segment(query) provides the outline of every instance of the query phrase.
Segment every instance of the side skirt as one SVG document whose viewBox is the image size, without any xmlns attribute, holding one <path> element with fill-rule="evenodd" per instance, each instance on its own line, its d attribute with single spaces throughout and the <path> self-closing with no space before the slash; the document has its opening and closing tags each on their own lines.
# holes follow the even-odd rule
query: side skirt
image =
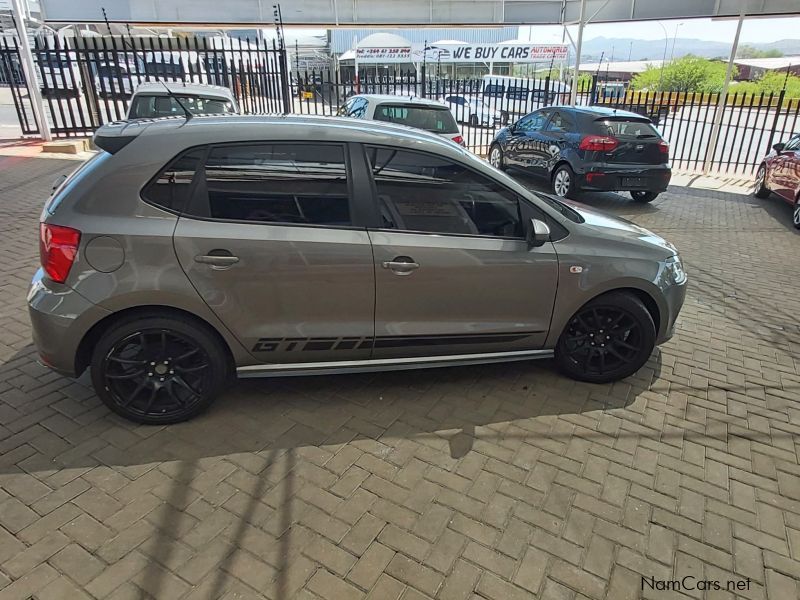
<svg viewBox="0 0 800 600">
<path fill-rule="evenodd" d="M 551 358 L 554 350 L 526 350 L 523 351 L 440 356 L 388 359 L 378 359 L 351 361 L 335 361 L 311 363 L 295 363 L 252 365 L 237 368 L 237 376 L 241 378 L 264 377 L 301 376 L 320 374 L 334 374 L 433 368 L 507 362 Z"/>
</svg>

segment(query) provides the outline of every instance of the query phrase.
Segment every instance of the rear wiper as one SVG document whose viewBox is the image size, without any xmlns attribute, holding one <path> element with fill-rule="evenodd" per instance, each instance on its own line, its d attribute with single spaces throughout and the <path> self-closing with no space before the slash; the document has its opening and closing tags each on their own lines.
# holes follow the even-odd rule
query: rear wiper
<svg viewBox="0 0 800 600">
<path fill-rule="evenodd" d="M 640 134 L 636 136 L 638 140 L 639 139 L 654 138 L 659 136 L 653 134 Z"/>
</svg>

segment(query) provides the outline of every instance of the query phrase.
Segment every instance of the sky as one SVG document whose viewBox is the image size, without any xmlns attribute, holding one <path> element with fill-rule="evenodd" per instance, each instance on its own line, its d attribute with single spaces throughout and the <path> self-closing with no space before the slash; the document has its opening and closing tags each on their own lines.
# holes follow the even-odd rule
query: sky
<svg viewBox="0 0 800 600">
<path fill-rule="evenodd" d="M 689 20 L 669 20 L 661 21 L 669 37 L 673 36 L 677 27 L 678 37 L 711 41 L 732 42 L 736 28 L 736 19 L 730 20 L 693 19 Z M 786 18 L 747 18 L 743 25 L 740 44 L 776 41 L 782 39 L 800 39 L 800 17 L 788 17 Z M 636 22 L 608 24 L 590 24 L 586 26 L 584 35 L 587 40 L 599 37 L 607 37 L 655 40 L 664 38 L 664 30 L 658 21 Z M 535 26 L 533 27 L 520 27 L 519 39 L 529 39 L 530 30 L 533 29 L 533 41 L 541 43 L 561 43 L 562 31 L 560 26 Z M 325 29 L 291 29 L 298 35 L 324 35 Z M 576 30 L 575 25 L 570 30 Z"/>
<path fill-rule="evenodd" d="M 673 37 L 677 26 L 678 37 L 723 42 L 732 42 L 736 30 L 737 20 L 691 19 L 693 20 L 671 20 L 659 21 L 666 29 L 668 37 Z M 781 39 L 800 39 L 800 16 L 787 18 L 749 18 L 744 21 L 739 44 L 777 41 Z M 647 40 L 664 39 L 664 30 L 657 21 L 605 24 L 588 24 L 584 31 L 584 40 L 599 37 L 629 38 Z M 544 43 L 561 42 L 561 26 L 533 26 L 533 41 Z M 521 27 L 519 35 L 520 39 L 528 39 L 530 27 Z"/>
</svg>

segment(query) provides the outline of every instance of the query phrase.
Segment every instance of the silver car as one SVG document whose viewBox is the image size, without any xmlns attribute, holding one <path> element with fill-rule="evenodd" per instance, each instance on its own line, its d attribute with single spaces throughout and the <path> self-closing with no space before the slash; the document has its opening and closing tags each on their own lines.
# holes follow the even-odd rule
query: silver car
<svg viewBox="0 0 800 600">
<path fill-rule="evenodd" d="M 99 128 L 94 142 L 101 150 L 63 183 L 48 200 L 41 216 L 41 267 L 34 276 L 28 296 L 34 339 L 43 363 L 64 374 L 78 376 L 89 367 L 96 392 L 111 409 L 134 421 L 165 424 L 190 418 L 207 407 L 233 376 L 287 375 L 461 365 L 551 357 L 567 376 L 590 382 L 608 382 L 631 375 L 647 361 L 655 345 L 670 338 L 684 298 L 686 277 L 675 247 L 656 235 L 628 222 L 531 192 L 471 153 L 432 134 L 400 126 L 341 118 L 237 116 L 203 116 L 114 123 Z"/>
</svg>

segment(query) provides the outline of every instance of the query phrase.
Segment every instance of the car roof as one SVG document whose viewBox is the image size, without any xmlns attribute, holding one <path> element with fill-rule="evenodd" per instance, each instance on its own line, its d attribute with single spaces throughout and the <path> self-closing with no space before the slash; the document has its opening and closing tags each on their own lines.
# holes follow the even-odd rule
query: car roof
<svg viewBox="0 0 800 600">
<path fill-rule="evenodd" d="M 556 108 L 570 110 L 574 112 L 597 118 L 606 117 L 618 117 L 633 118 L 639 120 L 649 120 L 645 116 L 633 112 L 611 107 L 597 106 L 555 106 L 547 108 Z"/>
<path fill-rule="evenodd" d="M 139 84 L 135 90 L 134 94 L 144 93 L 162 95 L 169 95 L 165 86 L 173 93 L 177 95 L 182 94 L 186 94 L 196 96 L 208 96 L 216 98 L 233 98 L 232 92 L 227 87 L 198 83 L 174 82 L 163 82 L 144 82 Z"/>
<path fill-rule="evenodd" d="M 465 149 L 433 133 L 399 124 L 351 118 L 307 115 L 197 115 L 188 120 L 181 116 L 111 122 L 96 130 L 94 141 L 97 146 L 113 153 L 133 139 L 139 138 L 155 145 L 188 147 L 200 145 L 235 142 L 291 141 L 299 143 L 311 139 L 315 142 L 329 141 L 339 143 L 348 142 L 390 145 L 401 145 L 418 149 L 458 155 L 468 154 Z"/>
<path fill-rule="evenodd" d="M 405 104 L 416 104 L 432 106 L 439 108 L 445 106 L 440 102 L 435 100 L 408 95 L 374 94 L 359 94 L 351 97 L 352 98 L 364 98 L 377 104 L 390 103 L 396 103 L 401 102 Z"/>
</svg>

